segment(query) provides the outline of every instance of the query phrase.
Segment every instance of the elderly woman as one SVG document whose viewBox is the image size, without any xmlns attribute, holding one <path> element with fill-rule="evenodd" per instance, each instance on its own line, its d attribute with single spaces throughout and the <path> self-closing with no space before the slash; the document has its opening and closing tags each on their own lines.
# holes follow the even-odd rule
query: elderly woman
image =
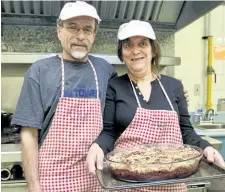
<svg viewBox="0 0 225 192">
<path fill-rule="evenodd" d="M 87 158 L 87 165 L 90 172 L 94 174 L 96 169 L 102 169 L 104 154 L 106 154 L 115 148 L 121 148 L 146 143 L 185 144 L 194 145 L 204 149 L 204 156 L 211 162 L 216 162 L 224 167 L 224 162 L 222 156 L 206 141 L 196 134 L 189 120 L 186 100 L 184 95 L 182 83 L 174 78 L 159 74 L 158 68 L 160 56 L 160 51 L 154 31 L 149 23 L 142 21 L 133 20 L 128 23 L 121 25 L 118 32 L 118 57 L 127 65 L 128 73 L 122 76 L 114 78 L 109 81 L 105 105 L 104 116 L 104 126 L 101 133 L 90 148 Z M 174 185 L 158 186 L 136 189 L 127 191 L 165 191 L 182 192 L 187 191 L 186 184 L 178 184 Z M 157 124 L 152 123 L 149 119 L 154 119 L 159 121 L 163 121 L 170 127 L 163 126 L 157 129 Z"/>
</svg>

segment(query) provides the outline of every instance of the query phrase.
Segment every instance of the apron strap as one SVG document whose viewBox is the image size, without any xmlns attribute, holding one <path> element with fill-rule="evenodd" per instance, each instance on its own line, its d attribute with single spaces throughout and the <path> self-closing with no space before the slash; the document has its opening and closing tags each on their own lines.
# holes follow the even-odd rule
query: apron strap
<svg viewBox="0 0 225 192">
<path fill-rule="evenodd" d="M 65 79 L 64 64 L 63 58 L 61 55 L 61 62 L 62 76 L 62 88 L 61 97 L 64 97 L 64 89 Z M 99 87 L 97 74 L 95 69 L 91 61 L 88 59 L 89 62 L 94 73 L 95 80 L 96 84 L 97 95 L 97 99 L 99 99 Z"/>
<path fill-rule="evenodd" d="M 171 100 L 170 100 L 168 95 L 164 88 L 164 87 L 161 82 L 158 78 L 157 76 L 157 79 L 162 90 L 166 98 L 169 103 L 169 104 L 173 112 L 174 110 L 174 108 L 171 102 Z"/>
<path fill-rule="evenodd" d="M 88 60 L 93 70 L 96 84 L 97 95 L 97 99 L 99 99 L 99 86 L 97 74 L 92 62 L 91 61 L 90 59 Z"/>
<path fill-rule="evenodd" d="M 64 85 L 65 81 L 64 74 L 64 65 L 63 56 L 59 57 L 61 58 L 61 63 L 62 77 L 62 85 L 61 98 L 64 97 Z"/>
<path fill-rule="evenodd" d="M 40 131 L 41 138 L 38 139 L 38 148 L 40 149 L 41 146 L 47 135 L 52 121 L 54 117 L 54 115 L 56 111 L 59 100 L 57 99 L 56 99 L 51 106 L 51 107 L 45 118 L 43 123 L 42 128 Z M 59 94 L 60 93 L 56 94 L 59 95 Z M 56 98 L 58 98 L 57 96 Z"/>
</svg>

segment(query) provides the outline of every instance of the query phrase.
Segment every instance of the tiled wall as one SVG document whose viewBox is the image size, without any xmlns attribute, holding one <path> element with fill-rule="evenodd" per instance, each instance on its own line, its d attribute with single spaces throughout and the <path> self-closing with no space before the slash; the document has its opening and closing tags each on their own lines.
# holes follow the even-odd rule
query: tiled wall
<svg viewBox="0 0 225 192">
<path fill-rule="evenodd" d="M 56 31 L 56 27 L 52 27 L 42 26 L 43 27 L 32 26 L 28 27 L 24 26 L 15 26 L 5 25 L 2 29 L 2 46 L 1 48 L 2 52 L 53 52 L 53 53 L 62 51 L 57 37 Z M 116 54 L 116 47 L 117 41 L 116 36 L 118 31 L 116 30 L 99 29 L 96 38 L 92 51 L 94 53 L 107 53 Z M 174 56 L 174 37 L 173 33 L 169 32 L 156 32 L 157 38 L 160 44 L 162 53 L 165 56 Z"/>
<path fill-rule="evenodd" d="M 15 26 L 3 26 L 2 31 L 3 34 L 2 39 L 2 52 L 44 52 L 55 53 L 60 52 L 60 45 L 56 33 L 56 27 L 37 27 Z M 27 69 L 30 65 L 10 65 L 2 64 L 2 73 L 1 84 L 2 100 L 1 98 L 2 109 L 10 112 L 14 111 L 19 96 L 23 81 L 24 74 Z M 117 30 L 112 30 L 100 29 L 97 34 L 96 40 L 94 44 L 92 52 L 95 53 L 112 54 L 116 54 L 116 38 Z M 156 35 L 161 47 L 162 55 L 165 56 L 174 56 L 174 33 L 165 33 L 156 31 Z M 167 74 L 173 76 L 174 71 L 174 67 L 166 67 L 162 69 L 162 73 Z M 125 65 L 116 65 L 116 69 L 119 75 L 126 73 L 126 69 Z"/>
</svg>

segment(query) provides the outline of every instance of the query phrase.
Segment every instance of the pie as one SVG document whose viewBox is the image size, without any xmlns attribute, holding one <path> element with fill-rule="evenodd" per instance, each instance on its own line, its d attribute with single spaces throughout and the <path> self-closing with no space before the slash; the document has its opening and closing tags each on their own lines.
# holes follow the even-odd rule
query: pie
<svg viewBox="0 0 225 192">
<path fill-rule="evenodd" d="M 121 179 L 142 181 L 149 180 L 157 180 L 177 178 L 182 178 L 190 175 L 194 173 L 198 170 L 200 161 L 202 157 L 202 149 L 197 147 L 188 145 L 176 146 L 154 145 L 141 145 L 133 148 L 116 150 L 111 152 L 107 154 L 106 159 L 109 169 L 114 177 Z"/>
</svg>

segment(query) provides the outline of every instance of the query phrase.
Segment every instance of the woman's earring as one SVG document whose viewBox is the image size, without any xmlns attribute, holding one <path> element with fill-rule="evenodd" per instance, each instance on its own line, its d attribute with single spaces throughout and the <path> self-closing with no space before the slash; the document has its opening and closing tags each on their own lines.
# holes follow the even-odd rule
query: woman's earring
<svg viewBox="0 0 225 192">
<path fill-rule="evenodd" d="M 153 56 L 153 65 L 155 65 L 156 64 L 155 59 Z"/>
</svg>

